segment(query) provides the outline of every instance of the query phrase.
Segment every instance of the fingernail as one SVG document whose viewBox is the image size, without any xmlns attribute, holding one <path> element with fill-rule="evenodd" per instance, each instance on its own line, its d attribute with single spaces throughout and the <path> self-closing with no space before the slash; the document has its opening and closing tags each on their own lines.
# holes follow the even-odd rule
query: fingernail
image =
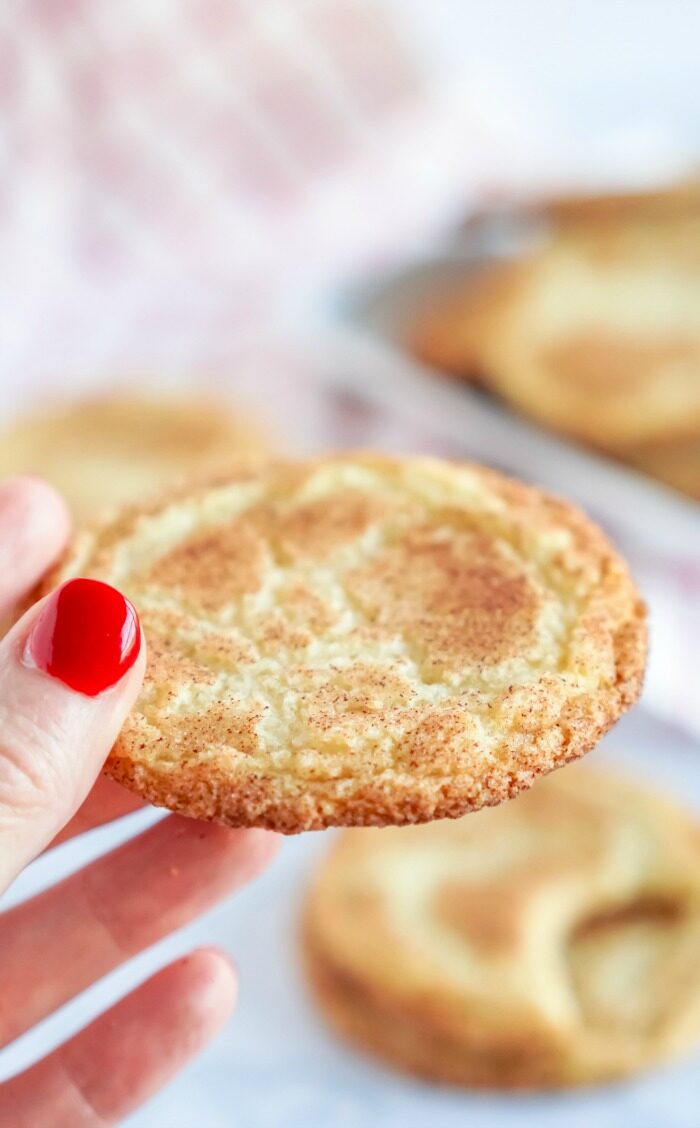
<svg viewBox="0 0 700 1128">
<path fill-rule="evenodd" d="M 25 661 L 84 695 L 95 696 L 116 684 L 135 663 L 140 649 L 141 634 L 138 616 L 133 606 L 118 590 L 103 582 L 86 578 L 79 578 L 66 582 L 48 598 L 30 633 L 25 650 Z"/>
</svg>

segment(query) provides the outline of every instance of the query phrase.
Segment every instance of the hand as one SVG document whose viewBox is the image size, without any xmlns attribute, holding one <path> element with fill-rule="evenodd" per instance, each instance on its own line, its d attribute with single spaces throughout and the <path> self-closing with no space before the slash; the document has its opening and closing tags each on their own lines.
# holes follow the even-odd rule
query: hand
<svg viewBox="0 0 700 1128">
<path fill-rule="evenodd" d="M 135 611 L 114 589 L 80 580 L 85 587 L 54 593 L 28 611 L 0 643 L 0 892 L 35 855 L 48 845 L 138 807 L 138 800 L 105 778 L 94 782 L 141 685 L 146 660 Z M 263 831 L 235 831 L 171 816 L 53 887 L 0 915 L 0 1046 L 8 1043 L 117 965 L 202 912 L 256 874 L 274 853 L 275 837 Z M 146 1099 L 210 1039 L 229 1015 L 235 996 L 235 975 L 227 959 L 215 950 L 200 950 L 166 967 L 88 1027 L 36 1065 L 0 1086 L 0 1128 L 100 1128 L 117 1123 Z M 61 549 L 70 526 L 64 506 L 48 485 L 27 477 L 0 485 L 0 620 L 36 582 Z"/>
</svg>

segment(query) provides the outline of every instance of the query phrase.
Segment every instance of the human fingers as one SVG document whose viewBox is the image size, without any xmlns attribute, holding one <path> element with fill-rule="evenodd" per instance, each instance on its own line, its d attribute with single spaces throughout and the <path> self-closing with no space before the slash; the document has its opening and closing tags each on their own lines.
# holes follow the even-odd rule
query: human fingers
<svg viewBox="0 0 700 1128">
<path fill-rule="evenodd" d="M 0 1086 L 0 1124 L 19 1128 L 104 1128 L 117 1124 L 149 1098 L 218 1032 L 233 1008 L 236 987 L 234 971 L 221 952 L 203 948 L 163 969 L 73 1038 L 36 1065 Z"/>
<path fill-rule="evenodd" d="M 257 874 L 275 853 L 277 837 L 262 830 L 233 830 L 172 815 L 51 888 L 0 915 L 2 958 L 0 965 L 0 1045 L 7 1043 L 125 960 L 197 916 Z"/>
</svg>

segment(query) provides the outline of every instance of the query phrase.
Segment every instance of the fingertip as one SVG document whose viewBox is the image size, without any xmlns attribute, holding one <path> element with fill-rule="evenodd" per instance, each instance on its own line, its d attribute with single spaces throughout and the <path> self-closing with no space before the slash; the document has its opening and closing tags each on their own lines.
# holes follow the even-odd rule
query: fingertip
<svg viewBox="0 0 700 1128">
<path fill-rule="evenodd" d="M 238 989 L 238 982 L 235 966 L 226 953 L 218 947 L 206 946 L 194 950 L 172 965 L 178 979 L 180 991 L 189 995 L 197 1009 L 200 1020 L 209 1030 L 212 1036 L 227 1019 L 235 1006 Z"/>
<path fill-rule="evenodd" d="M 237 864 L 242 880 L 248 881 L 257 876 L 273 859 L 279 848 L 281 836 L 271 831 L 260 828 L 231 828 L 213 823 L 206 823 L 195 821 L 194 826 L 208 837 L 215 837 L 222 852 Z M 188 824 L 192 825 L 192 820 L 187 819 Z"/>
<path fill-rule="evenodd" d="M 193 983 L 208 989 L 212 986 L 224 988 L 229 994 L 232 1000 L 237 988 L 237 974 L 234 961 L 228 953 L 217 944 L 199 946 L 183 957 L 183 963 L 187 966 L 189 975 Z"/>
<path fill-rule="evenodd" d="M 172 814 L 169 821 L 180 833 L 206 841 L 211 845 L 238 858 L 244 854 L 254 860 L 264 861 L 273 857 L 278 851 L 282 836 L 270 830 L 254 827 L 230 827 L 218 822 L 194 818 L 188 815 Z"/>
<path fill-rule="evenodd" d="M 252 856 L 261 867 L 271 861 L 276 855 L 280 847 L 282 836 L 272 831 L 261 828 L 250 828 L 241 832 L 246 835 L 248 848 Z"/>
<path fill-rule="evenodd" d="M 225 827 L 221 824 L 174 814 L 161 821 L 147 833 L 152 843 L 154 862 L 160 868 L 162 857 L 167 857 L 175 872 L 180 897 L 185 883 L 201 907 L 211 904 L 258 877 L 271 861 L 278 849 L 278 836 L 262 829 Z"/>
</svg>

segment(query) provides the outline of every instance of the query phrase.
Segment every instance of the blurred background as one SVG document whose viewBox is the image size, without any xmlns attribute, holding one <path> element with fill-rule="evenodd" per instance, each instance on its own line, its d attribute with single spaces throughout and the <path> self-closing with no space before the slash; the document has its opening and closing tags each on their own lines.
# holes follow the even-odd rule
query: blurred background
<svg viewBox="0 0 700 1128">
<path fill-rule="evenodd" d="M 680 241 L 689 252 L 668 293 L 684 292 L 688 416 L 700 417 L 700 241 L 694 180 L 700 163 L 699 6 L 690 0 L 549 3 L 519 0 L 226 0 L 18 0 L 0 12 L 1 177 L 0 182 L 0 472 L 26 467 L 47 474 L 67 491 L 79 521 L 105 501 L 142 493 L 183 467 L 163 452 L 164 434 L 190 450 L 186 468 L 207 464 L 217 442 L 301 452 L 358 446 L 479 458 L 577 498 L 607 528 L 629 557 L 652 611 L 653 657 L 644 699 L 594 757 L 625 764 L 700 808 L 700 698 L 697 679 L 700 630 L 700 427 L 673 448 L 674 482 L 653 451 L 600 453 L 520 418 L 500 397 L 444 376 L 413 347 L 413 332 L 437 301 L 492 258 L 507 259 L 556 234 L 557 212 L 542 201 L 607 193 L 672 192 L 642 257 L 648 274 Z M 696 1128 L 699 1058 L 607 1089 L 529 1097 L 444 1091 L 402 1078 L 345 1049 L 328 1034 L 307 995 L 295 948 L 300 894 L 330 835 L 310 835 L 286 843 L 281 859 L 253 889 L 112 975 L 0 1056 L 3 1077 L 28 1063 L 155 967 L 200 939 L 223 944 L 240 965 L 241 1001 L 234 1020 L 207 1053 L 130 1122 L 164 1128 L 223 1125 L 354 1128 L 362 1124 L 518 1126 L 582 1125 Z M 138 816 L 43 857 L 11 891 L 15 900 L 74 867 L 153 816 Z M 202 408 L 200 441 L 179 437 L 193 403 Z M 123 406 L 145 396 L 157 406 L 137 424 Z M 226 404 L 229 422 L 211 430 L 211 403 Z M 103 408 L 77 406 L 99 395 Z"/>
</svg>

